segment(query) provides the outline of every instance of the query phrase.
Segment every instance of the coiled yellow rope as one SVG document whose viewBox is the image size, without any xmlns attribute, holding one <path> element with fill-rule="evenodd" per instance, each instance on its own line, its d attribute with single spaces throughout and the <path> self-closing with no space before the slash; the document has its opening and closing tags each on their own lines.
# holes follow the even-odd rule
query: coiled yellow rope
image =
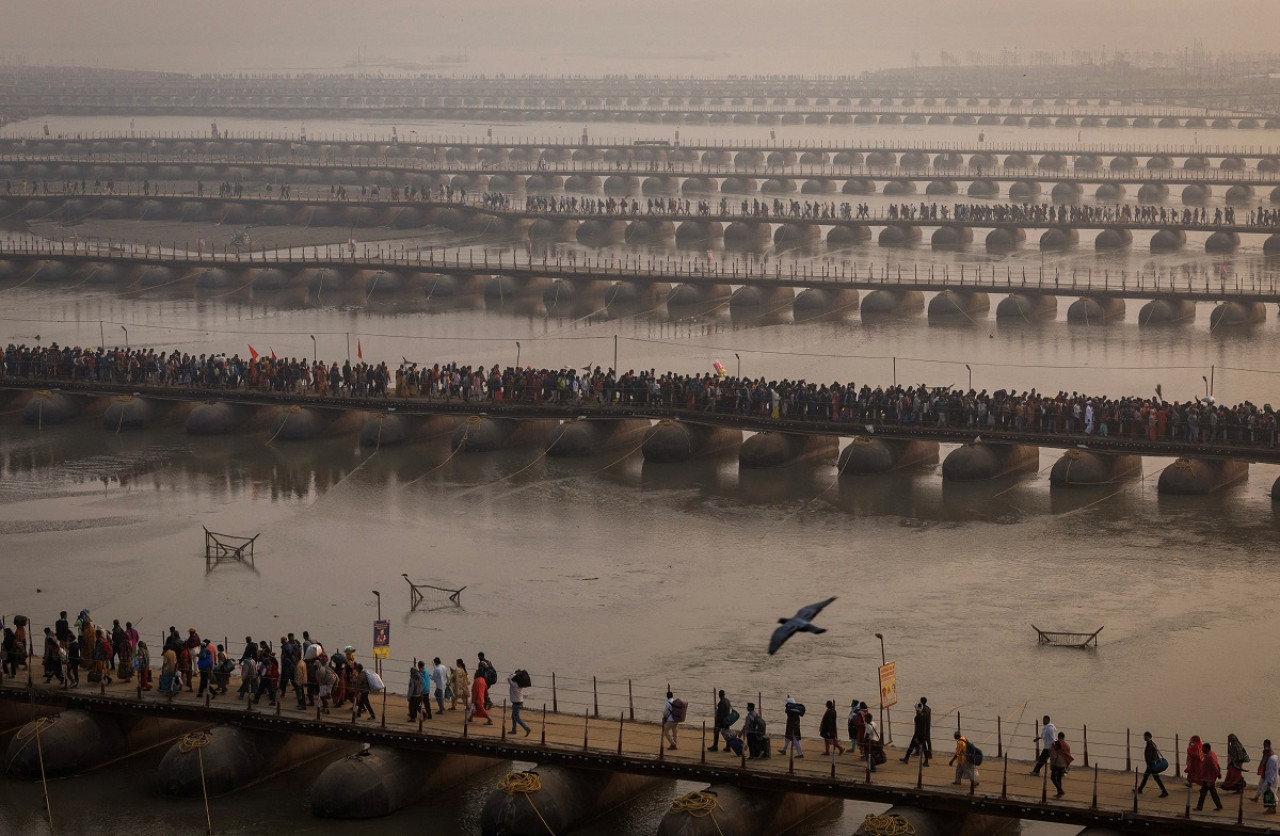
<svg viewBox="0 0 1280 836">
<path fill-rule="evenodd" d="M 910 836 L 917 832 L 913 825 L 903 816 L 896 814 L 888 814 L 872 815 L 868 814 L 858 832 L 867 836 Z"/>
<path fill-rule="evenodd" d="M 531 797 L 532 794 L 541 791 L 542 785 L 539 775 L 535 772 L 512 772 L 504 776 L 498 783 L 498 790 L 505 792 L 509 797 L 519 792 L 524 796 L 547 831 L 552 836 L 556 836 L 554 831 L 542 815 Z"/>
<path fill-rule="evenodd" d="M 17 740 L 24 740 L 38 733 L 42 732 L 55 723 L 60 719 L 60 715 L 56 715 L 49 717 L 40 717 L 23 727 L 15 736 Z"/>
<path fill-rule="evenodd" d="M 211 736 L 208 732 L 202 731 L 186 733 L 180 740 L 178 744 L 178 751 L 184 754 L 194 750 L 201 749 L 207 746 L 211 741 Z"/>
<path fill-rule="evenodd" d="M 720 836 L 725 836 L 714 814 L 715 810 L 719 808 L 717 795 L 713 792 L 701 791 L 694 791 L 674 800 L 669 811 L 675 813 L 683 812 L 694 818 L 705 818 L 710 817 Z"/>
<path fill-rule="evenodd" d="M 517 792 L 528 794 L 538 792 L 542 789 L 541 780 L 537 773 L 529 772 L 512 772 L 504 776 L 498 783 L 498 789 L 512 796 Z"/>
</svg>

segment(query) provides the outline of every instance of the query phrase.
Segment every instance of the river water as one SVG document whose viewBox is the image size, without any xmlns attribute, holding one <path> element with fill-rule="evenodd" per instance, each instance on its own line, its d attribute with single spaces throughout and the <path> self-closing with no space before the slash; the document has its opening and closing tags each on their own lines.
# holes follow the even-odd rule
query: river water
<svg viewBox="0 0 1280 836">
<path fill-rule="evenodd" d="M 611 707 L 630 678 L 640 716 L 656 717 L 667 682 L 689 698 L 700 721 L 713 688 L 725 688 L 738 704 L 761 693 L 779 731 L 786 692 L 810 704 L 875 698 L 880 632 L 900 683 L 894 737 L 905 742 L 910 703 L 923 693 L 935 707 L 938 744 L 956 716 L 991 747 L 997 714 L 1016 755 L 1029 756 L 1033 717 L 1048 713 L 1073 736 L 1088 723 L 1091 749 L 1104 766 L 1122 767 L 1124 729 L 1164 736 L 1199 734 L 1222 748 L 1233 731 L 1256 752 L 1263 736 L 1276 736 L 1264 658 L 1280 622 L 1268 583 L 1278 522 L 1268 492 L 1280 468 L 1254 465 L 1249 481 L 1207 498 L 1159 497 L 1154 482 L 1168 460 L 1146 459 L 1141 481 L 1094 490 L 1050 492 L 1046 474 L 1058 453 L 1042 452 L 1040 474 L 991 483 L 944 486 L 937 466 L 872 480 L 837 479 L 833 464 L 741 473 L 734 459 L 657 467 L 618 453 L 580 461 L 545 459 L 536 448 L 450 458 L 446 439 L 372 453 L 356 447 L 354 431 L 317 443 L 271 444 L 262 430 L 215 439 L 188 438 L 177 425 L 134 434 L 104 432 L 93 418 L 37 432 L 9 405 L 0 416 L 0 609 L 50 625 L 60 608 L 138 622 L 148 637 L 173 624 L 217 636 L 273 637 L 306 629 L 328 646 L 352 644 L 367 654 L 377 588 L 392 626 L 391 683 L 414 657 L 467 658 L 484 649 L 504 671 L 520 666 L 536 673 L 535 703 L 547 699 L 549 672 L 557 671 L 565 702 L 584 705 L 591 675 L 609 683 Z M 1208 377 L 1219 400 L 1274 401 L 1276 325 L 1210 334 L 1206 306 L 1193 325 L 1140 330 L 1132 302 L 1125 322 L 1091 329 L 1066 324 L 1064 296 L 1057 321 L 1013 329 L 988 319 L 963 328 L 929 326 L 922 317 L 890 322 L 744 323 L 713 315 L 686 322 L 655 317 L 567 320 L 532 312 L 436 311 L 344 299 L 339 303 L 27 287 L 0 290 L 0 340 L 92 344 L 129 342 L 190 351 L 264 351 L 304 356 L 345 358 L 348 342 L 368 359 L 515 363 L 549 366 L 611 365 L 616 336 L 620 367 L 702 372 L 717 360 L 755 376 L 942 384 L 1003 388 L 1147 394 L 1159 384 L 1171 400 L 1203 395 Z M 304 805 L 316 764 L 215 804 L 218 833 L 349 832 L 475 834 L 479 807 L 495 775 L 382 822 L 352 826 L 312 820 Z M 51 788 L 55 816 L 86 834 L 126 832 L 116 809 L 130 809 L 130 832 L 148 835 L 192 830 L 201 811 L 156 797 L 154 752 Z M 795 638 L 776 658 L 763 653 L 775 619 L 831 594 L 840 598 L 820 616 L 828 634 Z M 205 567 L 200 526 L 260 536 L 256 565 Z M 587 833 L 649 833 L 678 787 L 672 784 L 596 824 Z M 0 784 L 0 832 L 38 832 L 39 788 L 6 782 Z M 403 574 L 446 587 L 466 586 L 461 607 L 410 612 Z M 986 254 L 893 253 L 869 245 L 839 256 L 856 261 L 952 264 Z M 1194 250 L 1158 257 L 1136 249 L 1120 259 L 1160 270 L 1214 270 L 1218 262 Z M 1186 131 L 1093 129 L 1081 141 L 1110 144 L 1185 143 Z M 1104 630 L 1096 652 L 1038 647 L 1031 624 L 1049 630 Z M 850 803 L 798 832 L 824 835 L 851 832 L 871 806 Z M 117 130 L 130 119 L 50 120 L 51 131 Z M 1073 141 L 1062 131 L 988 128 L 986 137 L 1007 129 L 1028 143 Z M 198 130 L 206 120 L 138 120 L 134 130 Z M 1054 263 L 1097 270 L 1105 261 L 1084 246 Z M 854 128 L 786 128 L 820 140 L 854 136 Z M 973 130 L 929 127 L 919 137 L 963 141 Z M 1244 132 L 1199 131 L 1198 141 L 1229 144 Z M 1237 262 L 1269 270 L 1259 251 L 1242 248 Z M 221 120 L 232 130 L 284 130 L 278 125 Z M 333 123 L 333 133 L 383 130 L 381 125 Z M 610 125 L 600 129 L 652 137 L 649 127 Z M 576 137 L 577 126 L 536 127 L 552 135 Z M 419 124 L 419 134 L 452 131 L 456 126 Z M 1042 259 L 1032 241 L 1014 259 Z M 1026 833 L 1064 832 L 1050 825 L 1026 824 Z"/>
</svg>

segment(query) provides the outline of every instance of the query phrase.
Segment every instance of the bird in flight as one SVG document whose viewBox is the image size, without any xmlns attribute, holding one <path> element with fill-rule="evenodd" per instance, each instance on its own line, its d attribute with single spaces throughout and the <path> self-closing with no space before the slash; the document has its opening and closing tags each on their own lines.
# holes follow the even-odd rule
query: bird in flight
<svg viewBox="0 0 1280 836">
<path fill-rule="evenodd" d="M 807 632 L 817 634 L 825 633 L 827 629 L 814 626 L 811 622 L 824 608 L 837 598 L 831 597 L 821 602 L 804 607 L 797 611 L 795 615 L 789 618 L 780 618 L 778 623 L 782 626 L 775 629 L 771 638 L 768 651 L 769 655 L 774 655 L 788 639 L 798 632 Z"/>
</svg>

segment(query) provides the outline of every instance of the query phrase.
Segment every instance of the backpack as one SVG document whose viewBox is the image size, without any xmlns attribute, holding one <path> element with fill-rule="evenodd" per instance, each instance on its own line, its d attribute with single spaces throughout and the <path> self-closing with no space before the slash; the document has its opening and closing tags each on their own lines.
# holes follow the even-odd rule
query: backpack
<svg viewBox="0 0 1280 836">
<path fill-rule="evenodd" d="M 735 709 L 731 709 L 725 718 L 725 727 L 728 728 L 733 726 L 740 720 L 740 713 Z"/>
<path fill-rule="evenodd" d="M 673 699 L 671 702 L 671 721 L 680 723 L 685 721 L 687 710 L 687 703 L 680 699 Z"/>
<path fill-rule="evenodd" d="M 531 678 L 528 672 L 522 669 L 517 669 L 513 675 L 513 681 L 519 688 L 527 688 L 531 687 Z"/>
<path fill-rule="evenodd" d="M 799 703 L 788 704 L 785 710 L 789 714 L 793 714 L 799 717 L 805 716 L 806 710 L 806 705 Z"/>
<path fill-rule="evenodd" d="M 486 660 L 485 664 L 481 671 L 482 676 L 490 687 L 496 685 L 497 681 L 497 674 L 496 669 L 491 663 Z"/>
<path fill-rule="evenodd" d="M 966 762 L 975 767 L 983 764 L 984 756 L 980 748 L 971 742 L 966 741 L 965 756 Z"/>
</svg>

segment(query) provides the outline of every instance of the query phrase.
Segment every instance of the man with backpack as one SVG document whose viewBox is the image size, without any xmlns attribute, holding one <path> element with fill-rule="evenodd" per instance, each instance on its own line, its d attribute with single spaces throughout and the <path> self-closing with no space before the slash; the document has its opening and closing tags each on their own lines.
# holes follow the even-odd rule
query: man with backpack
<svg viewBox="0 0 1280 836">
<path fill-rule="evenodd" d="M 678 726 L 684 719 L 686 705 L 683 700 L 675 699 L 672 691 L 667 691 L 662 718 L 662 731 L 663 737 L 668 743 L 668 751 L 677 749 Z"/>
<path fill-rule="evenodd" d="M 713 743 L 707 750 L 713 752 L 718 751 L 719 740 L 722 732 L 729 729 L 733 724 L 729 717 L 733 711 L 730 701 L 726 697 L 724 690 L 719 690 L 713 723 Z"/>
<path fill-rule="evenodd" d="M 805 706 L 795 701 L 789 694 L 786 699 L 784 711 L 786 719 L 784 734 L 784 743 L 782 749 L 782 755 L 786 755 L 789 747 L 794 747 L 795 758 L 799 759 L 803 758 L 801 742 L 800 719 L 805 715 Z"/>
<path fill-rule="evenodd" d="M 956 742 L 956 748 L 950 763 L 956 766 L 956 775 L 953 785 L 960 785 L 967 778 L 975 787 L 979 784 L 977 767 L 981 765 L 983 758 L 981 750 L 975 745 L 970 743 L 958 729 L 954 734 Z"/>
<path fill-rule="evenodd" d="M 477 653 L 478 660 L 475 677 L 484 679 L 486 684 L 483 709 L 487 710 L 492 708 L 492 701 L 489 695 L 490 691 L 497 683 L 497 673 L 496 669 L 490 661 L 486 659 L 484 652 Z"/>
</svg>

